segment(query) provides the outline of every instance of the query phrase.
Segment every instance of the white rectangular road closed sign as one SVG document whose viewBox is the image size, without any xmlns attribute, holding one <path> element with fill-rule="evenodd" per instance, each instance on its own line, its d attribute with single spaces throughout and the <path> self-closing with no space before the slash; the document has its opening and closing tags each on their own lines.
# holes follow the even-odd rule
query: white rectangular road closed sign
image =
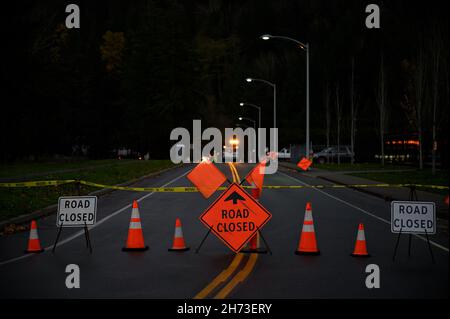
<svg viewBox="0 0 450 319">
<path fill-rule="evenodd" d="M 391 201 L 391 230 L 394 234 L 399 232 L 413 234 L 435 234 L 436 230 L 435 202 L 402 201 Z"/>
<path fill-rule="evenodd" d="M 97 196 L 72 196 L 70 197 L 60 197 L 58 201 L 58 208 L 57 219 L 56 223 L 58 227 L 79 227 L 87 225 L 94 225 L 96 221 L 97 201 Z"/>
</svg>

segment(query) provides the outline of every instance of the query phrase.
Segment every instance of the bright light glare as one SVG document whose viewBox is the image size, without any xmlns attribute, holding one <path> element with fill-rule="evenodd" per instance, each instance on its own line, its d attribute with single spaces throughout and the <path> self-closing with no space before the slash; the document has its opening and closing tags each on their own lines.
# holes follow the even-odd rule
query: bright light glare
<svg viewBox="0 0 450 319">
<path fill-rule="evenodd" d="M 237 119 L 241 120 L 244 118 L 240 117 Z"/>
<path fill-rule="evenodd" d="M 230 139 L 230 145 L 238 145 L 239 144 L 239 140 L 235 139 Z"/>
<path fill-rule="evenodd" d="M 244 106 L 244 102 L 243 104 L 241 101 L 240 106 Z"/>
<path fill-rule="evenodd" d="M 252 78 L 247 78 L 246 81 L 248 82 L 252 82 Z"/>
<path fill-rule="evenodd" d="M 266 34 L 267 35 L 262 35 L 260 38 L 263 40 L 269 40 L 271 36 Z"/>
</svg>

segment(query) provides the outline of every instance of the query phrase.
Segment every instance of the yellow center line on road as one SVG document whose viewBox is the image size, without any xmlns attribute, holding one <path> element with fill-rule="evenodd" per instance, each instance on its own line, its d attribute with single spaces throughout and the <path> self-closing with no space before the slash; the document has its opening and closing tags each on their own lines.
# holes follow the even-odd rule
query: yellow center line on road
<svg viewBox="0 0 450 319">
<path fill-rule="evenodd" d="M 240 184 L 241 182 L 241 180 L 237 170 L 233 163 L 230 163 L 230 168 L 235 171 L 234 172 L 235 179 L 233 179 L 233 181 Z"/>
<path fill-rule="evenodd" d="M 203 299 L 207 297 L 210 293 L 212 291 L 218 286 L 222 283 L 226 281 L 235 271 L 239 265 L 244 256 L 243 254 L 239 253 L 240 254 L 236 254 L 233 260 L 229 266 L 229 267 L 224 270 L 209 284 L 194 297 L 194 299 Z"/>
<path fill-rule="evenodd" d="M 258 254 L 252 254 L 248 260 L 247 263 L 243 269 L 238 273 L 235 276 L 214 298 L 215 299 L 222 299 L 226 298 L 229 294 L 237 285 L 238 284 L 246 279 L 253 269 L 256 263 L 258 256 Z"/>
<path fill-rule="evenodd" d="M 235 255 L 235 256 L 230 265 L 224 270 L 216 277 L 203 289 L 193 298 L 196 299 L 203 299 L 207 297 L 212 291 L 222 283 L 226 281 L 236 270 L 244 256 L 244 254 L 239 253 Z M 240 179 L 236 169 L 235 168 L 232 163 L 228 163 L 233 177 L 233 182 L 240 182 Z"/>
<path fill-rule="evenodd" d="M 223 299 L 227 297 L 231 292 L 239 283 L 244 281 L 249 275 L 253 269 L 255 265 L 258 258 L 258 254 L 251 254 L 244 268 L 235 275 L 224 288 L 221 289 L 214 297 L 214 299 Z M 234 170 L 238 180 L 238 183 L 240 183 L 240 178 L 236 168 L 231 163 L 230 168 L 231 166 Z M 241 256 L 241 253 L 237 254 Z"/>
</svg>

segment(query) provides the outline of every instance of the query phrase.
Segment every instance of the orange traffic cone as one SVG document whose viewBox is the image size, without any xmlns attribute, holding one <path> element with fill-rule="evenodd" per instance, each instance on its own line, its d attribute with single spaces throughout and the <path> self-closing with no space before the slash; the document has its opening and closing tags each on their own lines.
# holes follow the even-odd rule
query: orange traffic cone
<svg viewBox="0 0 450 319">
<path fill-rule="evenodd" d="M 253 184 L 253 187 L 251 189 L 251 194 L 254 199 L 258 201 L 259 201 L 261 192 L 260 189 Z"/>
<path fill-rule="evenodd" d="M 37 226 L 36 220 L 32 220 L 30 228 L 29 238 L 28 242 L 28 246 L 25 252 L 28 253 L 40 253 L 44 251 L 41 247 L 38 235 Z"/>
<path fill-rule="evenodd" d="M 247 245 L 245 249 L 240 252 L 247 253 L 254 253 L 265 254 L 268 252 L 267 249 L 263 248 L 261 248 L 260 241 L 260 236 L 259 231 L 255 233 L 255 234 L 250 240 Z"/>
<path fill-rule="evenodd" d="M 320 253 L 319 248 L 318 250 L 315 234 L 312 214 L 312 210 L 311 203 L 307 202 L 305 210 L 305 215 L 301 234 L 297 250 L 295 253 L 299 255 L 301 254 L 310 255 L 319 255 Z"/>
<path fill-rule="evenodd" d="M 132 213 L 130 222 L 129 226 L 128 237 L 126 244 L 126 246 L 121 250 L 126 251 L 144 251 L 148 249 L 148 246 L 145 246 L 140 217 L 138 205 L 135 199 L 132 206 Z"/>
<path fill-rule="evenodd" d="M 175 229 L 175 233 L 174 235 L 172 248 L 168 249 L 170 251 L 186 251 L 190 249 L 190 248 L 186 246 L 183 235 L 181 220 L 178 217 L 176 220 Z"/>
<path fill-rule="evenodd" d="M 350 255 L 357 257 L 368 257 L 371 255 L 369 255 L 367 250 L 365 237 L 364 226 L 362 223 L 360 223 L 358 229 L 357 237 L 355 245 L 354 252 Z"/>
<path fill-rule="evenodd" d="M 245 253 L 267 253 L 267 249 L 261 249 L 260 244 L 260 235 L 258 230 L 252 238 L 251 238 L 246 247 L 242 252 Z M 260 195 L 261 194 L 260 189 L 253 184 L 253 188 L 251 188 L 251 194 L 254 199 L 258 201 L 259 201 Z"/>
</svg>

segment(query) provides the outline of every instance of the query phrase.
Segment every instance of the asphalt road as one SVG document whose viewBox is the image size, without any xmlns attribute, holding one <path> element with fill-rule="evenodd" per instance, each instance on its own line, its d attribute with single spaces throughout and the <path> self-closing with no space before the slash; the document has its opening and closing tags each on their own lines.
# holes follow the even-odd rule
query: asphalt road
<svg viewBox="0 0 450 319">
<path fill-rule="evenodd" d="M 64 229 L 55 254 L 49 252 L 56 236 L 55 215 L 38 221 L 41 244 L 48 249 L 43 254 L 23 255 L 29 233 L 22 233 L 0 238 L 0 298 L 400 298 L 448 298 L 448 237 L 440 233 L 430 237 L 436 263 L 432 263 L 427 244 L 423 237 L 412 236 L 412 255 L 407 257 L 407 235 L 402 236 L 396 262 L 391 261 L 397 236 L 390 232 L 390 206 L 386 201 L 349 189 L 313 189 L 271 190 L 264 189 L 260 201 L 274 216 L 262 230 L 273 254 L 233 254 L 214 234 L 209 236 L 198 254 L 194 252 L 207 230 L 197 217 L 219 196 L 219 191 L 206 201 L 199 193 L 144 193 L 117 191 L 99 198 L 97 224 L 90 229 L 93 251 L 92 256 L 86 248 L 84 235 L 81 229 Z M 321 256 L 301 256 L 295 255 L 307 200 L 312 203 L 315 229 Z M 121 252 L 127 235 L 133 198 L 139 200 L 141 219 L 146 244 L 150 247 L 148 251 L 139 253 Z M 192 186 L 185 176 L 193 166 L 185 166 L 139 182 L 138 186 Z M 276 174 L 266 176 L 265 185 L 277 185 L 328 184 L 322 180 L 306 177 L 296 172 L 281 168 Z M 176 217 L 181 218 L 185 240 L 192 250 L 181 253 L 167 252 L 172 242 Z M 364 223 L 368 248 L 371 258 L 351 258 L 356 237 L 357 227 L 360 222 Z M 76 264 L 80 267 L 81 289 L 68 289 L 65 284 L 66 276 L 65 269 L 68 264 Z M 365 284 L 366 276 L 365 269 L 368 264 L 377 264 L 380 269 L 380 289 L 368 289 Z M 235 164 L 239 177 L 243 179 L 252 166 L 247 164 Z M 227 164 L 218 164 L 219 168 L 231 179 L 238 178 Z"/>
</svg>

